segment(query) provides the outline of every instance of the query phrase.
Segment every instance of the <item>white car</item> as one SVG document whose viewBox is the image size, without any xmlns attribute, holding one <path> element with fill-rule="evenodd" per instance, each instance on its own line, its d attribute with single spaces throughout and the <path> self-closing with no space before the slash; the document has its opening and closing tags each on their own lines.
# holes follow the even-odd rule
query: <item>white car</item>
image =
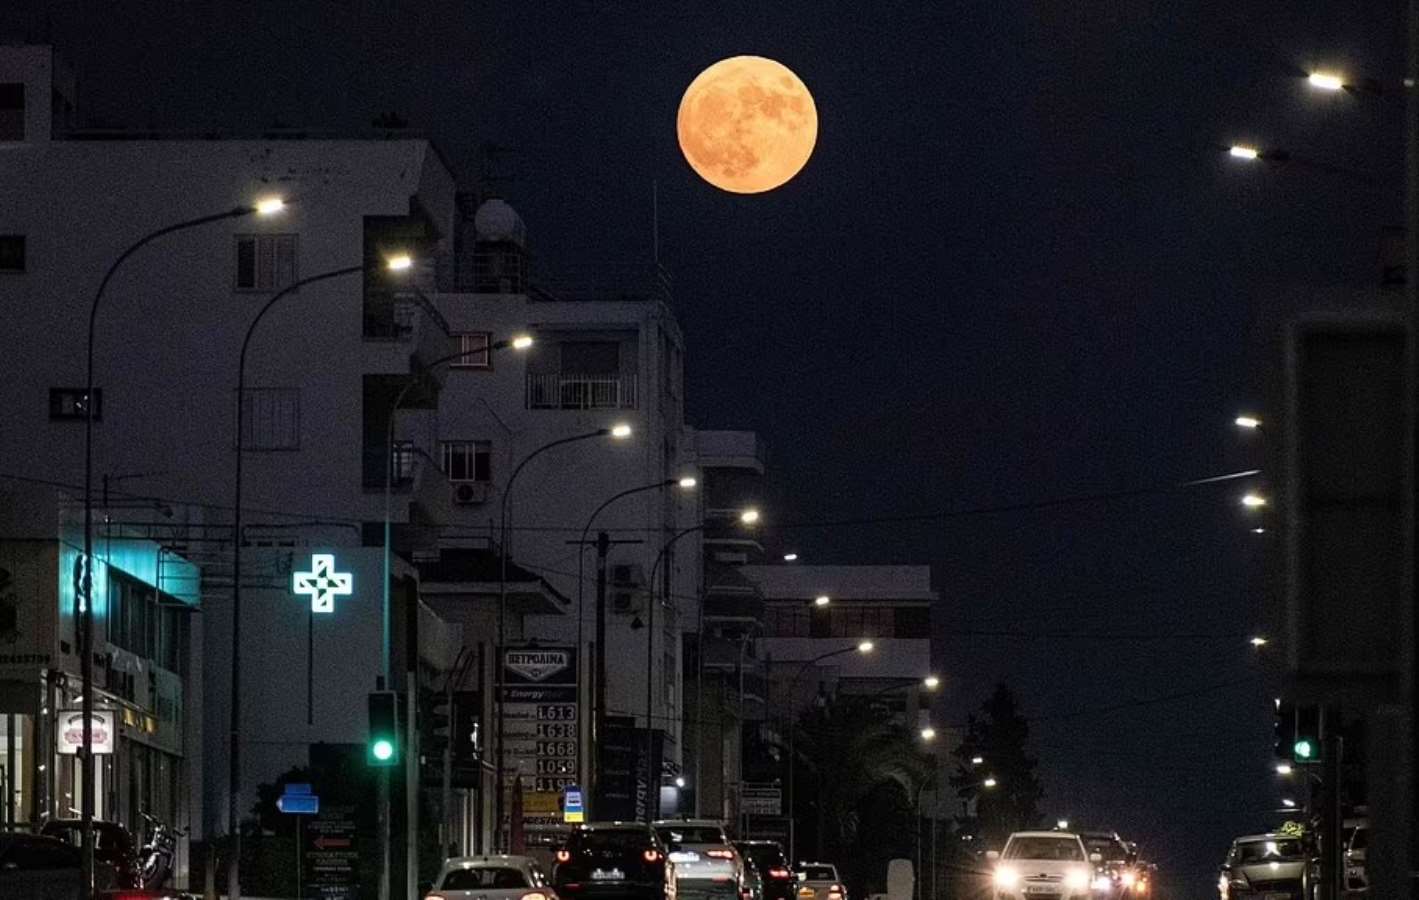
<svg viewBox="0 0 1419 900">
<path fill-rule="evenodd" d="M 846 892 L 835 866 L 829 863 L 803 862 L 797 866 L 798 883 L 797 900 L 846 900 Z"/>
<path fill-rule="evenodd" d="M 674 865 L 677 890 L 681 897 L 724 897 L 737 900 L 747 881 L 741 856 L 727 838 L 722 823 L 712 820 L 664 820 L 653 822 L 652 826 L 668 849 L 669 859 Z"/>
<path fill-rule="evenodd" d="M 526 856 L 495 855 L 451 858 L 446 861 L 425 900 L 558 900 L 550 881 L 536 860 Z"/>
<path fill-rule="evenodd" d="M 1012 833 L 1002 852 L 990 851 L 986 857 L 996 864 L 993 879 L 995 900 L 1088 900 L 1091 895 L 1097 866 L 1102 860 L 1101 854 L 1089 854 L 1078 834 L 1058 831 L 1038 831 Z"/>
</svg>

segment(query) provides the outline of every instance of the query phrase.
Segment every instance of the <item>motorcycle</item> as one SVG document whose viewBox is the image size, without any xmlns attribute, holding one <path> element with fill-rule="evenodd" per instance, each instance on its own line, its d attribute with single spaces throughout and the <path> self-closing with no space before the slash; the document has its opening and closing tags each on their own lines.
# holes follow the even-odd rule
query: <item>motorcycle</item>
<svg viewBox="0 0 1419 900">
<path fill-rule="evenodd" d="M 142 888 L 148 890 L 156 890 L 163 887 L 172 875 L 178 838 L 187 835 L 186 830 L 175 829 L 144 811 L 142 817 L 146 824 L 149 832 L 149 839 L 139 851 L 140 879 Z"/>
</svg>

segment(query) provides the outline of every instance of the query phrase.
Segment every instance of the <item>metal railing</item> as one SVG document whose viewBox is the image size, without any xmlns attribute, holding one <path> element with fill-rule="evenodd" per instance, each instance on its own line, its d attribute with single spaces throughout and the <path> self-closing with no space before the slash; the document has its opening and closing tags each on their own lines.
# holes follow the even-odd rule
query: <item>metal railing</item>
<svg viewBox="0 0 1419 900">
<path fill-rule="evenodd" d="M 565 374 L 561 373 L 547 374 L 529 373 L 527 377 L 526 406 L 530 409 L 634 409 L 636 405 L 636 378 L 635 374 L 602 375 Z"/>
</svg>

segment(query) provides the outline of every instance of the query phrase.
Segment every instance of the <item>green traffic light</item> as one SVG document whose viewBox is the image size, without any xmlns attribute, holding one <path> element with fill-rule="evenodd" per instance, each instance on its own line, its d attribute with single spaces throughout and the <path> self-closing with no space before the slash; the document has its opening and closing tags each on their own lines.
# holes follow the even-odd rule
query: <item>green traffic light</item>
<svg viewBox="0 0 1419 900">
<path fill-rule="evenodd" d="M 1295 757 L 1300 760 L 1308 760 L 1313 758 L 1315 750 L 1313 743 L 1309 740 L 1302 739 L 1295 742 L 1293 749 Z"/>
<path fill-rule="evenodd" d="M 391 759 L 394 754 L 394 745 L 391 740 L 382 738 L 376 740 L 371 747 L 371 753 L 374 758 L 379 761 L 386 761 Z"/>
</svg>

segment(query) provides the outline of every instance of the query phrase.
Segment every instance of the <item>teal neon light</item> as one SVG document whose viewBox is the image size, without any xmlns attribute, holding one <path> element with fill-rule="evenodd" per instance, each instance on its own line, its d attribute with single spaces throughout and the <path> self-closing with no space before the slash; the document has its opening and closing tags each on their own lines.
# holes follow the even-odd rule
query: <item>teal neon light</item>
<svg viewBox="0 0 1419 900">
<path fill-rule="evenodd" d="M 339 596 L 350 596 L 353 592 L 353 573 L 335 571 L 335 557 L 331 554 L 312 554 L 311 571 L 293 572 L 293 593 L 311 598 L 311 609 L 313 613 L 334 613 L 334 597 Z"/>
</svg>

